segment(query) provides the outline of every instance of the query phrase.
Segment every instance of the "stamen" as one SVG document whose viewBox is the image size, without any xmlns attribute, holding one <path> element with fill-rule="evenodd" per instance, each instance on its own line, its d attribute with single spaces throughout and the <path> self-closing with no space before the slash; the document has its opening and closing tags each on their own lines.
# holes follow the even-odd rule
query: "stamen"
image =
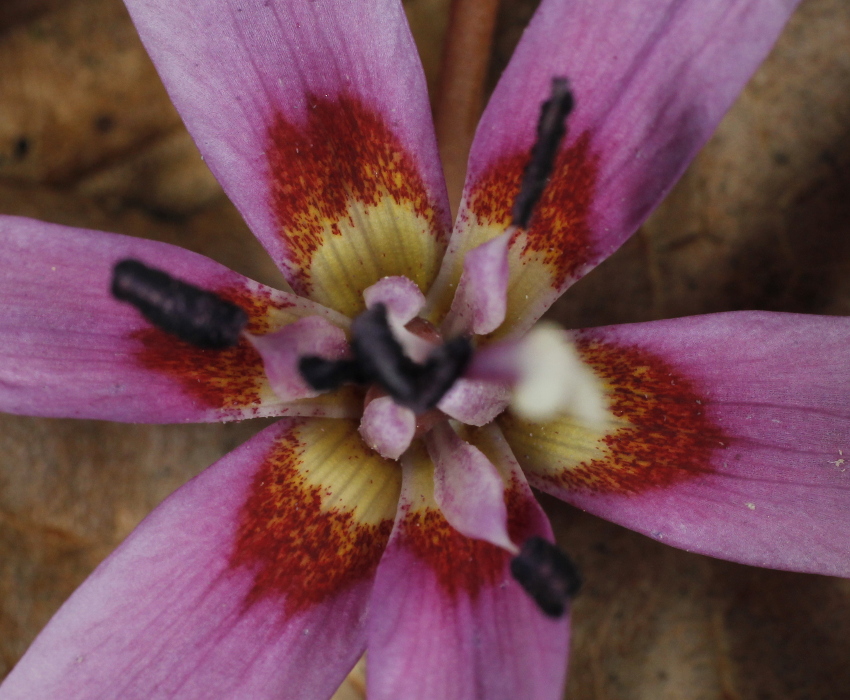
<svg viewBox="0 0 850 700">
<path fill-rule="evenodd" d="M 523 545 L 519 555 L 512 559 L 510 565 L 512 575 L 533 599 L 544 614 L 556 618 L 564 614 L 568 601 L 578 593 L 582 582 L 581 576 L 575 564 L 555 545 L 540 537 L 535 536 L 528 539 Z"/>
<path fill-rule="evenodd" d="M 248 314 L 240 307 L 223 299 L 216 294 L 176 279 L 164 272 L 147 266 L 137 260 L 125 259 L 114 266 L 111 292 L 116 299 L 130 303 L 154 326 L 191 344 L 204 349 L 223 349 L 238 344 L 240 334 L 248 322 Z"/>
<path fill-rule="evenodd" d="M 310 387 L 316 391 L 329 391 L 336 390 L 346 383 L 359 384 L 364 384 L 366 381 L 358 362 L 354 360 L 330 360 L 317 356 L 304 356 L 299 359 L 298 369 L 301 375 Z"/>
<path fill-rule="evenodd" d="M 418 388 L 421 402 L 423 406 L 422 411 L 429 410 L 437 405 L 440 400 L 449 390 L 463 373 L 473 355 L 473 348 L 469 338 L 459 336 L 434 349 L 425 364 L 418 381 Z"/>
<path fill-rule="evenodd" d="M 311 356 L 301 358 L 298 369 L 307 383 L 317 391 L 333 390 L 346 383 L 365 384 L 376 383 L 399 404 L 421 414 L 433 408 L 461 375 L 472 357 L 473 349 L 468 338 L 458 337 L 435 348 L 423 364 L 416 363 L 407 356 L 391 330 L 386 307 L 382 304 L 376 304 L 357 317 L 352 324 L 352 350 L 355 357 L 351 360 L 332 360 Z"/>
<path fill-rule="evenodd" d="M 557 77 L 552 79 L 552 90 L 550 99 L 543 103 L 537 127 L 537 140 L 531 151 L 531 157 L 525 169 L 521 186 L 512 210 L 512 225 L 521 228 L 527 228 L 534 209 L 543 192 L 553 168 L 560 143 L 566 133 L 565 120 L 573 109 L 574 101 L 567 79 L 563 77 Z"/>
<path fill-rule="evenodd" d="M 407 406 L 416 399 L 415 376 L 417 372 L 417 365 L 404 354 L 402 346 L 393 335 L 390 328 L 386 305 L 378 303 L 352 320 L 352 350 L 365 376 L 378 384 L 399 403 Z"/>
<path fill-rule="evenodd" d="M 392 335 L 385 305 L 377 304 L 356 318 L 352 325 L 353 337 L 352 348 L 365 374 L 382 387 L 398 403 L 409 408 L 419 415 L 433 408 L 464 371 L 473 354 L 472 345 L 468 338 L 458 337 L 435 348 L 424 364 L 415 363 L 405 355 L 401 345 Z"/>
</svg>

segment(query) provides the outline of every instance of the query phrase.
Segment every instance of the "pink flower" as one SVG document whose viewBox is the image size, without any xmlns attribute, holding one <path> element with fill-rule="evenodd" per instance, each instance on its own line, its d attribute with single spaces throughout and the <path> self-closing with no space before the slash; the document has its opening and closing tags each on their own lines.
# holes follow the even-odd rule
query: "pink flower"
<svg viewBox="0 0 850 700">
<path fill-rule="evenodd" d="M 552 356 L 529 341 L 531 327 L 565 289 L 619 247 L 671 187 L 771 46 L 795 4 L 789 0 L 688 1 L 544 0 L 482 117 L 473 148 L 463 203 L 452 231 L 421 69 L 397 0 L 218 0 L 126 0 L 133 19 L 208 164 L 288 279 L 292 290 L 270 290 L 196 254 L 161 243 L 1 216 L 0 408 L 12 413 L 149 422 L 217 421 L 269 415 L 283 418 L 180 489 L 149 516 L 62 607 L 0 689 L 0 698 L 328 698 L 364 650 L 369 650 L 369 698 L 558 698 L 566 671 L 568 616 L 547 617 L 509 573 L 511 555 L 533 536 L 551 539 L 551 531 L 527 484 L 678 547 L 755 565 L 850 576 L 850 477 L 844 467 L 850 413 L 846 319 L 745 311 L 575 332 L 577 363 L 556 385 L 572 390 L 557 415 L 535 423 L 493 376 L 526 375 Z M 423 359 L 456 333 L 476 335 L 476 357 L 433 408 L 352 384 L 323 394 L 296 370 L 304 356 L 347 360 L 359 334 L 350 321 L 380 303 L 388 309 L 388 329 L 409 355 Z M 248 312 L 247 332 L 227 350 L 202 350 L 167 334 L 109 294 L 113 267 L 131 257 L 234 302 Z M 553 174 L 528 226 L 505 236 L 543 102 L 555 76 L 568 76 L 576 102 Z"/>
</svg>

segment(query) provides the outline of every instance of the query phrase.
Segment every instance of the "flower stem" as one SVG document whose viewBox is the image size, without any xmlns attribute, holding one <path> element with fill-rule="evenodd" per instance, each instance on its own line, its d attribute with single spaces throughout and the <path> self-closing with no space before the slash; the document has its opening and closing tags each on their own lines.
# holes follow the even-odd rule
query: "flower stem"
<svg viewBox="0 0 850 700">
<path fill-rule="evenodd" d="M 484 84 L 489 64 L 499 0 L 453 0 L 445 42 L 435 109 L 435 125 L 452 211 L 456 212 L 460 201 L 470 146 L 482 107 Z"/>
</svg>

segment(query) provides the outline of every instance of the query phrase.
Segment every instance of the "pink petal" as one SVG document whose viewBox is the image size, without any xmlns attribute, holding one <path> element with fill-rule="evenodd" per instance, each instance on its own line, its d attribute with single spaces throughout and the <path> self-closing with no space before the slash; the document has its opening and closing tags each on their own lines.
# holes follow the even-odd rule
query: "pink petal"
<svg viewBox="0 0 850 700">
<path fill-rule="evenodd" d="M 415 413 L 408 408 L 398 405 L 389 395 L 373 399 L 365 406 L 359 429 L 361 435 L 365 443 L 379 454 L 389 459 L 398 459 L 409 446 L 415 434 L 417 421 Z"/>
<path fill-rule="evenodd" d="M 326 400 L 313 400 L 299 407 L 286 407 L 269 387 L 260 357 L 245 339 L 236 347 L 221 351 L 197 349 L 153 327 L 132 306 L 115 300 L 110 293 L 113 264 L 126 257 L 137 258 L 188 282 L 215 291 L 244 307 L 250 316 L 249 331 L 263 333 L 307 315 L 319 314 L 340 322 L 339 315 L 306 300 L 265 287 L 232 272 L 205 257 L 164 243 L 59 226 L 15 217 L 0 217 L 0 242 L 3 251 L 0 284 L 0 404 L 2 411 L 32 415 L 89 418 L 139 422 L 218 421 L 304 410 L 310 412 L 351 411 L 340 403 L 336 408 Z"/>
<path fill-rule="evenodd" d="M 483 345 L 477 349 L 464 374 L 468 378 L 490 382 L 496 382 L 511 386 L 520 380 L 522 373 L 522 362 L 523 342 L 527 337 L 527 335 Z"/>
<path fill-rule="evenodd" d="M 348 345 L 345 333 L 342 329 L 319 316 L 309 316 L 301 319 L 284 327 L 276 332 L 258 336 L 250 335 L 248 339 L 263 359 L 264 370 L 275 393 L 282 401 L 290 401 L 318 396 L 319 392 L 314 391 L 305 381 L 301 375 L 298 366 L 301 358 L 307 356 L 317 356 L 329 359 L 339 359 L 347 353 Z"/>
<path fill-rule="evenodd" d="M 468 425 L 481 426 L 488 424 L 506 408 L 510 399 L 510 392 L 506 385 L 483 380 L 461 378 L 456 381 L 452 387 L 441 399 L 438 404 L 439 409 L 448 416 Z"/>
<path fill-rule="evenodd" d="M 365 290 L 363 296 L 367 308 L 371 308 L 377 304 L 383 304 L 387 307 L 388 317 L 393 321 L 403 326 L 416 317 L 425 303 L 425 297 L 417 285 L 408 278 L 395 276 L 383 278 Z"/>
<path fill-rule="evenodd" d="M 449 337 L 472 334 L 487 334 L 497 329 L 503 322 L 505 318 L 507 300 L 506 296 L 509 273 L 507 253 L 511 234 L 508 232 L 474 248 L 465 257 L 463 263 L 463 272 L 457 287 L 450 311 L 442 326 L 443 334 Z"/>
<path fill-rule="evenodd" d="M 678 547 L 747 564 L 850 577 L 850 470 L 844 455 L 850 456 L 850 363 L 850 319 L 757 312 L 739 312 L 581 331 L 578 348 L 609 389 L 613 418 L 607 429 L 595 433 L 565 419 L 536 427 L 506 415 L 499 420 L 532 484 L 584 509 Z"/>
<path fill-rule="evenodd" d="M 423 71 L 400 4 L 397 0 L 296 2 L 223 0 L 201 4 L 184 0 L 127 0 L 128 9 L 165 85 L 210 168 L 295 289 L 352 316 L 363 290 L 384 275 L 405 274 L 427 289 L 443 251 L 449 223 L 445 189 L 437 153 Z M 385 194 L 392 203 L 382 205 Z"/>
<path fill-rule="evenodd" d="M 399 342 L 407 355 L 416 362 L 424 363 L 437 343 L 415 334 L 406 328 L 407 324 L 415 319 L 425 304 L 425 297 L 419 287 L 409 278 L 401 276 L 383 278 L 363 291 L 363 299 L 367 308 L 371 308 L 378 304 L 386 306 L 388 319 L 393 335 Z"/>
<path fill-rule="evenodd" d="M 512 578 L 507 567 L 510 556 L 503 550 L 479 540 L 469 540 L 452 529 L 441 515 L 431 497 L 431 469 L 426 454 L 412 449 L 405 458 L 402 503 L 389 546 L 380 564 L 374 588 L 368 635 L 368 697 L 372 700 L 433 700 L 503 699 L 554 700 L 562 696 L 568 648 L 568 616 L 558 620 L 547 619 Z M 549 525 L 497 432 L 488 427 L 474 437 L 476 444 L 499 468 L 510 485 L 507 493 L 511 534 L 517 543 L 534 533 L 551 538 Z"/>
<path fill-rule="evenodd" d="M 502 233 L 510 223 L 510 212 L 533 141 L 541 103 L 549 97 L 552 77 L 568 77 L 575 97 L 575 109 L 568 121 L 568 133 L 549 183 L 527 231 L 512 241 L 508 310 L 505 331 L 527 329 L 568 286 L 612 253 L 629 237 L 672 187 L 770 49 L 797 2 L 793 0 L 719 0 L 711 2 L 592 0 L 544 0 L 521 40 L 488 105 L 477 130 L 470 157 L 464 201 L 439 281 L 446 297 L 458 278 L 463 254 L 480 243 Z"/>
<path fill-rule="evenodd" d="M 374 572 L 390 530 L 399 485 L 396 465 L 363 454 L 355 424 L 338 421 L 302 422 L 283 420 L 258 435 L 172 495 L 103 563 L 59 611 L 2 685 L 2 700 L 121 698 L 328 698 L 364 649 L 364 614 Z M 356 475 L 350 469 L 351 459 L 361 460 Z M 330 459 L 337 474 L 324 468 Z M 322 440 L 322 430 L 333 437 Z"/>
<path fill-rule="evenodd" d="M 505 485 L 498 470 L 479 449 L 463 441 L 449 425 L 447 421 L 442 421 L 426 434 L 425 441 L 429 455 L 434 465 L 434 499 L 449 525 L 466 537 L 486 541 L 517 555 L 518 549 L 511 541 L 507 528 L 507 514 L 504 491 Z"/>
</svg>

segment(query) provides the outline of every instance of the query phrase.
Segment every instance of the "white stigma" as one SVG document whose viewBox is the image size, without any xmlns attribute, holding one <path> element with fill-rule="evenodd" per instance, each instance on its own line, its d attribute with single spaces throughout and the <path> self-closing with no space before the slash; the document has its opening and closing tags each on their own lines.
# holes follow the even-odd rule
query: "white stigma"
<svg viewBox="0 0 850 700">
<path fill-rule="evenodd" d="M 519 416 L 532 422 L 543 422 L 554 419 L 558 414 L 568 413 L 589 427 L 599 427 L 606 421 L 607 407 L 600 381 L 581 359 L 574 345 L 563 330 L 553 324 L 541 323 L 534 327 L 522 340 L 518 349 L 519 379 L 512 393 L 511 408 Z"/>
</svg>

